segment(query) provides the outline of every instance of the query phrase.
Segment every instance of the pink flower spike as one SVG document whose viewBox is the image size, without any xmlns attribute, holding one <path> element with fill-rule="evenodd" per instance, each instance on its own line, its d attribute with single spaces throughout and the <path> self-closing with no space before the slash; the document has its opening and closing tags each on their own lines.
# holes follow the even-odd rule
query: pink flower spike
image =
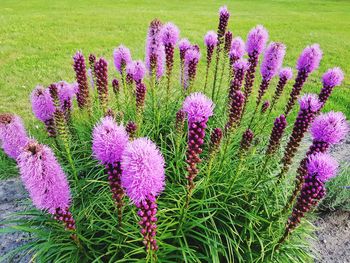
<svg viewBox="0 0 350 263">
<path fill-rule="evenodd" d="M 308 160 L 307 169 L 309 174 L 311 175 L 315 175 L 317 179 L 318 179 L 322 182 L 326 182 L 327 181 L 333 177 L 336 176 L 338 169 L 338 162 L 332 157 L 328 154 L 324 153 L 317 153 L 315 154 L 310 156 Z"/>
<path fill-rule="evenodd" d="M 165 184 L 165 172 L 164 168 L 165 164 L 163 156 L 155 144 L 147 138 L 138 138 L 128 143 L 128 144 L 122 156 L 121 166 L 122 170 L 121 183 L 127 194 L 134 204 L 138 204 L 143 201 L 147 200 L 150 195 L 157 196 L 163 191 Z"/>
</svg>

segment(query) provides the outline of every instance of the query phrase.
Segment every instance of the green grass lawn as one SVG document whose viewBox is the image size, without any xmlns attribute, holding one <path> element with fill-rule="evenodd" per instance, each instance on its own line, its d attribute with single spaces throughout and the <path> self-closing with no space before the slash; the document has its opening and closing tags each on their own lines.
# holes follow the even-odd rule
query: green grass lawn
<svg viewBox="0 0 350 263">
<path fill-rule="evenodd" d="M 219 6 L 226 3 L 222 1 L 114 1 L 110 0 L 96 1 L 54 1 L 34 0 L 19 1 L 13 0 L 0 0 L 0 112 L 14 112 L 20 114 L 29 125 L 33 119 L 28 97 L 32 89 L 39 83 L 45 85 L 63 79 L 73 82 L 74 76 L 71 56 L 80 49 L 86 54 L 93 52 L 100 56 L 104 56 L 112 63 L 112 50 L 121 43 L 127 45 L 131 50 L 134 58 L 144 59 L 144 45 L 147 27 L 151 19 L 157 17 L 163 21 L 173 21 L 181 30 L 181 36 L 187 38 L 203 47 L 203 36 L 209 29 L 216 30 L 218 18 L 217 14 Z M 293 67 L 300 52 L 307 44 L 319 43 L 325 54 L 318 71 L 312 74 L 304 90 L 318 92 L 321 86 L 319 80 L 325 70 L 334 66 L 340 66 L 346 75 L 344 84 L 335 90 L 325 110 L 334 109 L 344 111 L 350 118 L 350 69 L 349 65 L 350 53 L 350 1 L 344 1 L 245 1 L 226 1 L 232 14 L 229 27 L 234 34 L 245 38 L 249 30 L 257 24 L 263 24 L 269 31 L 271 40 L 284 42 L 287 46 L 285 65 Z M 200 67 L 204 68 L 205 61 L 203 52 Z M 110 72 L 116 72 L 111 63 Z"/>
</svg>

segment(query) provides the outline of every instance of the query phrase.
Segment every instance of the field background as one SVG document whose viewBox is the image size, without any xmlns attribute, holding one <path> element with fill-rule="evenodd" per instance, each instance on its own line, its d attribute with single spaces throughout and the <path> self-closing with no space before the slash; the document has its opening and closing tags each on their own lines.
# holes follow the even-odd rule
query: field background
<svg viewBox="0 0 350 263">
<path fill-rule="evenodd" d="M 203 36 L 209 29 L 216 30 L 218 21 L 217 10 L 223 4 L 227 4 L 232 14 L 229 27 L 235 36 L 241 36 L 244 40 L 249 30 L 257 24 L 262 24 L 269 30 L 270 40 L 284 42 L 287 46 L 286 65 L 294 68 L 296 59 L 303 48 L 308 44 L 319 43 L 325 54 L 318 71 L 312 74 L 304 90 L 318 92 L 321 88 L 319 80 L 325 70 L 334 66 L 340 66 L 345 72 L 345 83 L 335 90 L 325 110 L 336 109 L 344 112 L 350 118 L 350 61 L 350 1 L 306 1 L 302 0 L 290 1 L 143 1 L 114 1 L 110 0 L 98 1 L 67 0 L 63 1 L 31 0 L 20 1 L 10 0 L 0 0 L 0 112 L 14 112 L 20 114 L 26 121 L 27 125 L 32 127 L 33 117 L 30 110 L 29 95 L 32 89 L 38 84 L 46 85 L 61 80 L 74 81 L 71 56 L 79 49 L 87 55 L 91 52 L 106 58 L 112 63 L 113 48 L 122 43 L 130 48 L 134 58 L 143 59 L 146 32 L 149 22 L 156 17 L 164 21 L 173 21 L 181 30 L 181 36 L 187 38 L 203 47 Z M 205 53 L 202 49 L 201 69 L 205 67 Z M 110 62 L 110 74 L 115 74 L 114 65 Z"/>
</svg>

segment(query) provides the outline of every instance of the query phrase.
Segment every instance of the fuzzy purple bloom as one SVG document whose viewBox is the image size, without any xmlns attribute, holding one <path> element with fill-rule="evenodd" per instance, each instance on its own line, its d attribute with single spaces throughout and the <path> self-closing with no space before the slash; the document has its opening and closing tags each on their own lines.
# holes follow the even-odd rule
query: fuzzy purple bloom
<svg viewBox="0 0 350 263">
<path fill-rule="evenodd" d="M 315 70 L 319 67 L 319 64 L 322 58 L 322 51 L 317 43 L 306 47 L 301 54 L 298 59 L 297 65 L 296 67 L 299 71 L 303 71 L 307 73 L 310 73 Z"/>
<path fill-rule="evenodd" d="M 134 81 L 137 83 L 141 82 L 145 75 L 146 71 L 146 69 L 144 63 L 140 60 L 136 60 L 138 61 L 132 61 L 130 64 L 130 68 L 128 72 L 129 73 L 132 75 Z"/>
<path fill-rule="evenodd" d="M 342 70 L 338 67 L 334 67 L 336 68 L 329 69 L 322 77 L 322 82 L 324 86 L 332 87 L 339 86 L 340 86 L 344 78 L 344 74 Z"/>
<path fill-rule="evenodd" d="M 324 153 L 317 153 L 309 157 L 307 167 L 308 173 L 312 175 L 315 174 L 318 180 L 319 179 L 323 183 L 327 181 L 336 175 L 338 170 L 338 162 L 332 157 L 328 154 Z"/>
<path fill-rule="evenodd" d="M 238 59 L 242 58 L 245 52 L 245 44 L 241 37 L 234 37 L 232 41 L 229 53 L 231 64 L 232 65 L 234 61 L 238 60 Z"/>
<path fill-rule="evenodd" d="M 5 113 L 6 114 L 0 114 L 0 146 L 8 156 L 16 160 L 28 140 L 28 137 L 21 118 L 19 116 Z"/>
<path fill-rule="evenodd" d="M 258 55 L 261 54 L 264 49 L 269 36 L 267 30 L 261 25 L 259 25 L 255 27 L 248 33 L 246 47 L 247 54 L 251 56 L 254 54 Z"/>
<path fill-rule="evenodd" d="M 298 101 L 300 106 L 300 110 L 308 110 L 311 112 L 316 113 L 321 106 L 321 104 L 316 94 L 304 94 Z"/>
<path fill-rule="evenodd" d="M 43 122 L 53 118 L 53 114 L 55 110 L 55 108 L 49 90 L 44 88 L 41 86 L 37 86 L 33 91 L 31 94 L 31 98 L 32 108 L 34 114 L 36 118 Z"/>
<path fill-rule="evenodd" d="M 161 36 L 162 42 L 165 46 L 168 45 L 175 46 L 179 38 L 179 30 L 177 26 L 172 23 L 169 22 L 169 23 L 164 24 L 161 30 Z"/>
<path fill-rule="evenodd" d="M 181 39 L 178 43 L 178 47 L 180 52 L 180 60 L 184 60 L 186 51 L 191 48 L 191 44 L 187 38 L 185 38 Z"/>
<path fill-rule="evenodd" d="M 291 68 L 289 67 L 284 67 L 286 68 L 282 68 L 279 73 L 279 77 L 282 79 L 283 78 L 287 80 L 290 80 L 293 76 L 293 72 Z"/>
<path fill-rule="evenodd" d="M 207 121 L 209 117 L 213 115 L 213 113 L 214 105 L 212 101 L 203 94 L 198 92 L 189 95 L 185 100 L 183 104 L 183 109 L 187 114 L 189 122 L 189 123 Z"/>
<path fill-rule="evenodd" d="M 123 154 L 121 164 L 122 171 L 121 182 L 127 194 L 134 204 L 138 204 L 143 201 L 148 199 L 148 195 L 157 196 L 163 191 L 165 184 L 165 173 L 164 168 L 165 164 L 163 156 L 155 144 L 147 138 L 138 138 L 131 142 L 129 142 Z"/>
<path fill-rule="evenodd" d="M 272 42 L 273 43 L 270 43 L 265 52 L 263 62 L 262 60 L 261 71 L 262 77 L 265 79 L 270 79 L 275 76 L 282 65 L 283 60 L 286 52 L 286 48 L 285 44 Z"/>
<path fill-rule="evenodd" d="M 346 120 L 345 115 L 341 112 L 334 112 L 332 111 L 325 114 L 322 114 L 316 117 L 311 127 L 311 134 L 314 140 L 319 141 L 325 142 L 331 144 L 336 144 L 343 140 L 349 131 L 349 126 Z"/>
<path fill-rule="evenodd" d="M 29 141 L 17 159 L 20 175 L 26 189 L 27 189 L 34 204 L 38 209 L 47 211 L 52 214 L 55 214 L 57 209 L 67 209 L 70 205 L 70 191 L 68 182 L 65 174 L 56 159 L 53 152 L 50 148 L 35 141 Z"/>
<path fill-rule="evenodd" d="M 216 32 L 212 31 L 208 31 L 204 38 L 204 43 L 207 47 L 211 47 L 213 48 L 217 45 L 218 41 L 217 35 Z"/>
<path fill-rule="evenodd" d="M 58 96 L 60 101 L 61 109 L 64 111 L 73 107 L 73 99 L 76 94 L 76 92 L 75 87 L 76 83 L 71 84 L 64 81 L 59 81 L 61 82 L 56 83 L 58 90 Z"/>
<path fill-rule="evenodd" d="M 130 50 L 126 47 L 122 45 L 120 45 L 115 49 L 113 54 L 114 58 L 114 64 L 117 70 L 121 74 L 123 74 L 125 68 L 132 60 Z"/>
<path fill-rule="evenodd" d="M 117 125 L 113 118 L 109 116 L 103 118 L 100 122 L 95 125 L 92 136 L 93 137 L 92 144 L 93 156 L 103 164 L 112 164 L 115 162 L 121 161 L 122 155 L 128 141 L 128 135 L 124 127 Z"/>
</svg>

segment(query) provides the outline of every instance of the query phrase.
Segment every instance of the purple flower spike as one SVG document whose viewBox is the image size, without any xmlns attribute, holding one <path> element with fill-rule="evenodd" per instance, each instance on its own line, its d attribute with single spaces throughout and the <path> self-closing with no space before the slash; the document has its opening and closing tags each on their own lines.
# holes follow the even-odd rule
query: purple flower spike
<svg viewBox="0 0 350 263">
<path fill-rule="evenodd" d="M 165 184 L 165 172 L 164 168 L 165 164 L 163 156 L 155 144 L 147 138 L 140 138 L 128 143 L 122 158 L 122 172 L 121 183 L 130 199 L 139 209 L 138 214 L 141 219 L 139 223 L 143 237 L 143 241 L 146 250 L 151 249 L 155 251 L 158 247 L 155 236 L 157 227 L 156 223 L 157 219 L 156 215 L 157 211 L 156 197 L 163 191 Z"/>
<path fill-rule="evenodd" d="M 319 153 L 311 156 L 308 160 L 307 174 L 305 178 L 305 182 L 302 187 L 296 203 L 293 208 L 292 214 L 289 218 L 287 224 L 284 234 L 278 243 L 283 243 L 291 232 L 300 224 L 301 220 L 305 215 L 312 207 L 316 207 L 320 200 L 324 197 L 326 193 L 326 189 L 324 183 L 326 181 L 330 178 L 336 175 L 338 165 L 336 161 L 330 156 L 327 154 Z"/>
<path fill-rule="evenodd" d="M 122 75 L 124 75 L 124 71 L 127 65 L 132 61 L 131 54 L 129 49 L 122 45 L 119 45 L 114 51 L 114 55 L 113 53 L 114 59 L 114 64 L 118 72 Z"/>
<path fill-rule="evenodd" d="M 288 170 L 291 163 L 297 151 L 301 141 L 313 120 L 321 105 L 316 94 L 305 94 L 299 101 L 300 106 L 300 110 L 298 114 L 297 118 L 294 124 L 293 130 L 288 143 L 285 149 L 284 156 L 282 160 L 283 167 L 279 176 L 279 180 L 283 177 Z"/>
<path fill-rule="evenodd" d="M 240 59 L 233 63 L 232 70 L 234 77 L 233 81 L 231 82 L 230 89 L 230 93 L 231 91 L 232 90 L 240 90 L 244 77 L 244 75 L 249 65 L 248 66 L 248 61 L 245 59 Z"/>
<path fill-rule="evenodd" d="M 214 31 L 208 31 L 204 38 L 204 44 L 208 47 L 216 48 L 214 47 L 216 46 L 218 42 L 217 35 Z"/>
<path fill-rule="evenodd" d="M 322 58 L 322 51 L 317 43 L 306 47 L 303 51 L 299 58 L 297 63 L 297 67 L 298 71 L 303 71 L 307 73 L 310 73 L 315 70 L 319 67 L 319 64 Z"/>
<path fill-rule="evenodd" d="M 245 44 L 241 37 L 235 37 L 232 41 L 229 53 L 230 61 L 231 68 L 235 61 L 236 61 L 242 58 L 245 52 Z"/>
<path fill-rule="evenodd" d="M 269 144 L 267 148 L 266 155 L 273 155 L 277 150 L 280 144 L 285 129 L 287 125 L 287 122 L 285 117 L 283 114 L 281 115 L 275 119 L 274 125 L 270 136 Z"/>
<path fill-rule="evenodd" d="M 82 53 L 81 52 L 77 52 L 74 56 L 73 58 L 74 62 L 73 66 L 76 74 L 76 78 L 78 85 L 77 99 L 79 108 L 83 109 L 90 106 L 90 98 L 88 84 L 87 79 L 86 68 L 85 59 Z"/>
<path fill-rule="evenodd" d="M 172 23 L 169 22 L 164 25 L 161 30 L 161 37 L 162 41 L 165 46 L 170 45 L 174 47 L 176 44 L 179 38 L 179 30 L 177 26 Z"/>
<path fill-rule="evenodd" d="M 293 72 L 291 68 L 287 67 L 282 69 L 281 70 L 279 74 L 279 81 L 278 83 L 273 97 L 272 100 L 270 111 L 274 108 L 274 106 L 282 94 L 283 91 L 289 79 L 290 80 L 293 76 Z"/>
<path fill-rule="evenodd" d="M 33 91 L 31 94 L 31 98 L 32 108 L 34 114 L 36 118 L 43 122 L 53 118 L 53 114 L 55 110 L 55 109 L 49 90 L 44 88 L 41 86 L 37 86 Z"/>
<path fill-rule="evenodd" d="M 118 96 L 120 92 L 120 87 L 119 82 L 115 77 L 112 81 L 112 85 L 113 91 L 116 96 Z"/>
<path fill-rule="evenodd" d="M 92 148 L 94 157 L 102 163 L 100 164 L 113 164 L 121 161 L 121 157 L 124 150 L 128 141 L 128 135 L 124 127 L 117 125 L 112 117 L 107 116 L 102 119 L 94 128 L 92 136 L 93 137 L 92 144 Z"/>
<path fill-rule="evenodd" d="M 182 61 L 185 57 L 185 54 L 187 50 L 191 48 L 191 44 L 189 40 L 186 38 L 181 39 L 178 43 L 178 47 L 180 52 L 180 58 Z"/>
<path fill-rule="evenodd" d="M 95 62 L 95 67 L 94 65 L 95 71 L 97 88 L 98 96 L 100 103 L 102 109 L 105 114 L 107 110 L 108 98 L 108 65 L 107 61 L 103 58 L 101 58 Z"/>
<path fill-rule="evenodd" d="M 121 166 L 123 171 L 121 181 L 122 185 L 125 189 L 128 196 L 134 204 L 138 204 L 143 201 L 146 200 L 149 195 L 158 196 L 163 191 L 165 184 L 165 174 L 164 167 L 165 165 L 163 156 L 155 144 L 147 138 L 138 138 L 131 142 L 129 142 L 122 156 Z"/>
<path fill-rule="evenodd" d="M 56 83 L 58 90 L 58 94 L 60 102 L 61 108 L 64 112 L 68 110 L 71 110 L 73 106 L 73 99 L 76 94 L 76 92 L 75 87 L 76 83 L 72 84 L 70 84 L 64 81 L 59 81 L 61 82 Z"/>
<path fill-rule="evenodd" d="M 205 81 L 204 92 L 206 89 L 208 78 L 210 65 L 211 63 L 214 50 L 214 49 L 218 42 L 217 34 L 213 31 L 208 31 L 204 38 L 204 42 L 207 48 L 207 53 L 206 60 L 207 58 L 206 73 Z"/>
<path fill-rule="evenodd" d="M 0 146 L 8 156 L 16 160 L 28 140 L 28 137 L 22 121 L 20 117 L 12 114 L 5 113 L 0 115 Z"/>
<path fill-rule="evenodd" d="M 138 128 L 136 123 L 132 121 L 128 121 L 128 123 L 126 125 L 126 132 L 128 133 L 130 140 L 133 140 L 135 137 L 137 129 Z"/>
<path fill-rule="evenodd" d="M 262 114 L 265 113 L 270 106 L 270 104 L 269 100 L 265 100 L 267 101 L 264 101 L 261 108 L 261 112 Z"/>
<path fill-rule="evenodd" d="M 280 68 L 281 68 L 282 64 L 286 52 L 286 48 L 285 44 L 272 42 L 273 43 L 270 43 L 265 52 L 263 62 L 262 60 L 261 71 L 262 77 L 267 80 L 268 80 L 275 76 Z"/>
<path fill-rule="evenodd" d="M 209 154 L 210 158 L 213 158 L 214 156 L 218 151 L 222 140 L 223 134 L 222 130 L 219 128 L 215 128 L 212 132 L 210 136 Z"/>
<path fill-rule="evenodd" d="M 55 214 L 57 209 L 65 209 L 70 207 L 70 191 L 67 179 L 61 167 L 57 161 L 51 149 L 44 145 L 40 144 L 35 141 L 29 141 L 23 149 L 22 153 L 19 155 L 17 159 L 21 177 L 25 187 L 27 189 L 34 204 L 38 209 L 47 211 L 52 214 Z"/>
<path fill-rule="evenodd" d="M 221 6 L 219 10 L 219 21 L 218 30 L 218 34 L 219 44 L 224 36 L 228 23 L 229 17 L 230 19 L 230 14 L 226 6 Z"/>
<path fill-rule="evenodd" d="M 339 67 L 334 67 L 336 68 L 330 69 L 322 76 L 322 79 L 323 87 L 319 95 L 319 98 L 323 105 L 322 104 L 322 108 L 330 96 L 332 92 L 334 87 L 339 86 L 340 86 L 344 78 L 344 75 L 342 71 Z"/>
<path fill-rule="evenodd" d="M 164 47 L 161 42 L 161 38 L 160 34 L 162 26 L 161 20 L 155 19 L 150 23 L 148 31 L 146 45 L 146 56 L 145 60 L 147 69 L 150 76 L 156 75 L 158 79 L 163 75 L 164 71 L 165 52 Z"/>
<path fill-rule="evenodd" d="M 249 149 L 252 143 L 254 137 L 254 133 L 249 129 L 248 129 L 243 133 L 240 145 L 240 154 L 242 154 L 246 153 Z"/>
<path fill-rule="evenodd" d="M 232 88 L 230 91 L 229 96 L 229 114 L 228 121 L 225 126 L 225 132 L 226 134 L 234 129 L 238 124 L 241 118 L 242 111 L 244 103 L 245 98 L 243 93 L 238 89 L 238 90 Z"/>
<path fill-rule="evenodd" d="M 144 77 L 145 75 L 146 69 L 144 64 L 141 60 L 137 60 L 130 63 L 130 72 L 132 76 L 135 83 L 140 83 Z"/>
<path fill-rule="evenodd" d="M 202 145 L 204 144 L 205 130 L 207 126 L 207 122 L 209 117 L 213 115 L 214 104 L 211 100 L 201 93 L 193 93 L 188 96 L 185 100 L 183 104 L 183 110 L 187 113 L 188 121 L 188 142 L 186 154 L 186 161 L 188 165 L 187 169 L 188 173 L 187 179 L 188 181 L 187 205 L 188 207 L 189 198 L 190 194 L 194 187 L 194 180 L 198 173 L 197 164 L 201 161 L 199 156 L 202 152 Z"/>
<path fill-rule="evenodd" d="M 43 122 L 44 123 L 49 137 L 55 137 L 57 133 L 56 130 L 55 126 L 54 117 L 55 107 L 49 91 L 49 89 L 46 89 L 41 86 L 37 86 L 33 91 L 31 94 L 31 98 L 32 110 L 36 118 Z"/>
<path fill-rule="evenodd" d="M 314 44 L 314 45 L 306 47 L 303 51 L 298 60 L 297 64 L 298 74 L 295 80 L 292 91 L 291 91 L 288 103 L 287 103 L 285 111 L 285 115 L 288 116 L 294 105 L 302 89 L 304 84 L 308 77 L 311 72 L 318 68 L 320 61 L 322 57 L 322 52 L 320 49 L 318 44 Z"/>
<path fill-rule="evenodd" d="M 330 113 L 322 114 L 316 117 L 311 127 L 311 134 L 314 140 L 317 141 L 325 142 L 329 144 L 336 144 L 343 140 L 349 131 L 349 126 L 346 120 L 345 115 L 341 112 L 335 112 L 331 111 Z"/>
<path fill-rule="evenodd" d="M 315 154 L 310 156 L 308 162 L 307 169 L 309 174 L 312 175 L 316 175 L 317 179 L 324 183 L 326 182 L 333 177 L 336 176 L 338 169 L 338 162 L 332 157 L 328 154 L 322 153 L 317 153 Z"/>
<path fill-rule="evenodd" d="M 290 80 L 293 76 L 293 72 L 291 68 L 289 67 L 284 67 L 286 68 L 282 68 L 279 73 L 279 76 L 281 80 L 282 78 L 288 80 Z"/>
<path fill-rule="evenodd" d="M 249 56 L 257 56 L 262 53 L 264 49 L 267 42 L 269 36 L 267 31 L 262 25 L 258 25 L 250 31 L 247 37 L 246 50 Z"/>
<path fill-rule="evenodd" d="M 232 39 L 233 37 L 232 32 L 228 31 L 225 34 L 224 50 L 226 54 L 229 54 L 232 43 Z"/>
<path fill-rule="evenodd" d="M 185 53 L 184 73 L 184 89 L 186 90 L 190 88 L 194 81 L 196 76 L 197 68 L 198 63 L 201 55 L 199 50 L 194 46 L 191 49 L 187 50 L 186 55 Z"/>
</svg>

